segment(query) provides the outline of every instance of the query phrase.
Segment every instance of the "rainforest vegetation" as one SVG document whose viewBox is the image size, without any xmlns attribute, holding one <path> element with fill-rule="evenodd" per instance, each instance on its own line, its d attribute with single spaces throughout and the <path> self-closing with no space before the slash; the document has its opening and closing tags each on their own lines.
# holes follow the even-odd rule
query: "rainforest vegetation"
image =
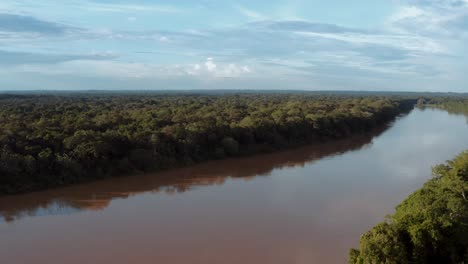
<svg viewBox="0 0 468 264">
<path fill-rule="evenodd" d="M 368 264 L 386 263 L 390 264 L 457 263 L 468 263 L 468 150 L 453 159 L 433 168 L 433 178 L 426 182 L 423 187 L 412 194 L 397 207 L 395 214 L 388 216 L 386 221 L 379 224 L 362 236 L 359 249 L 351 249 L 349 262 L 353 264 Z M 434 107 L 446 110 L 451 113 L 468 115 L 468 98 L 420 98 L 417 106 L 424 107 Z"/>
<path fill-rule="evenodd" d="M 0 95 L 0 194 L 23 192 L 125 174 L 163 169 L 192 164 L 202 161 L 278 149 L 290 146 L 341 138 L 357 132 L 366 131 L 383 124 L 413 107 L 415 100 L 391 96 L 362 96 L 299 94 L 249 94 L 210 95 L 170 94 L 100 94 L 88 95 L 84 94 Z"/>
<path fill-rule="evenodd" d="M 468 263 L 468 152 L 464 152 L 452 160 L 433 168 L 434 177 L 418 190 L 397 206 L 395 214 L 388 217 L 387 221 L 380 223 L 361 237 L 360 249 L 351 249 L 350 254 L 350 263 L 363 263 L 375 264 L 380 263 L 397 264 L 450 263 Z"/>
</svg>

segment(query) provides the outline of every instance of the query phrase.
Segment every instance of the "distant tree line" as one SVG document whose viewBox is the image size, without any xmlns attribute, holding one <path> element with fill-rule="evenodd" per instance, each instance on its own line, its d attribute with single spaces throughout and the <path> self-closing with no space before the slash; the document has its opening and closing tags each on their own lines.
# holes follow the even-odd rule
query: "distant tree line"
<svg viewBox="0 0 468 264">
<path fill-rule="evenodd" d="M 468 115 L 468 97 L 430 97 L 428 98 L 422 98 L 418 99 L 417 104 L 420 107 L 434 107 L 439 108 L 445 110 L 450 113 Z"/>
<path fill-rule="evenodd" d="M 0 194 L 23 192 L 106 177 L 170 168 L 208 160 L 273 150 L 290 146 L 346 137 L 350 134 L 369 130 L 390 120 L 413 107 L 415 100 L 391 97 L 314 95 L 261 94 L 199 95 L 105 94 L 101 95 L 65 95 L 11 95 L 0 97 Z"/>
</svg>

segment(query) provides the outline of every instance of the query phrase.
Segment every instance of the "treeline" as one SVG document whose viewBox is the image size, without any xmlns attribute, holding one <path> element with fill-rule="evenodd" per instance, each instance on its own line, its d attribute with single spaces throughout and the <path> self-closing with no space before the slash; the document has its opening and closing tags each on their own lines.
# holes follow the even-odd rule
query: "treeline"
<svg viewBox="0 0 468 264">
<path fill-rule="evenodd" d="M 464 152 L 451 161 L 433 168 L 434 177 L 421 188 L 410 196 L 397 207 L 394 215 L 388 217 L 387 221 L 379 224 L 361 237 L 360 249 L 351 249 L 350 254 L 350 263 L 357 264 L 371 264 L 384 263 L 393 264 L 462 263 L 468 263 L 468 152 Z"/>
<path fill-rule="evenodd" d="M 87 96 L 82 94 L 76 95 L 64 95 L 8 96 L 0 98 L 0 194 L 28 191 L 112 176 L 163 169 L 214 159 L 282 148 L 288 146 L 346 137 L 352 133 L 368 130 L 390 120 L 399 114 L 411 108 L 416 101 L 386 97 L 372 97 L 340 96 L 252 94 L 216 96 L 112 94 Z"/>
<path fill-rule="evenodd" d="M 445 110 L 450 113 L 468 115 L 468 97 L 431 97 L 429 98 L 420 98 L 417 103 L 419 105 L 417 106 L 426 107 L 426 106 L 439 108 Z"/>
</svg>

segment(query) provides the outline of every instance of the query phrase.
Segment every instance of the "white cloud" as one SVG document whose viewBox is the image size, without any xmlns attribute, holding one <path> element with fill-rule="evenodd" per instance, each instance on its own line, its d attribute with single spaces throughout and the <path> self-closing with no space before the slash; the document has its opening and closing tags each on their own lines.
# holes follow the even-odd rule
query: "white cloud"
<svg viewBox="0 0 468 264">
<path fill-rule="evenodd" d="M 429 36 L 440 39 L 449 37 L 451 38 L 455 38 L 468 31 L 468 23 L 466 23 L 468 15 L 468 9 L 467 0 L 462 3 L 462 0 L 444 1 L 424 1 L 413 1 L 417 5 L 403 6 L 397 12 L 388 19 L 386 24 L 388 28 L 397 32 L 401 32 L 409 34 L 422 35 Z M 457 27 L 457 24 L 462 24 L 463 26 Z"/>
<path fill-rule="evenodd" d="M 420 8 L 415 6 L 406 6 L 404 7 L 403 7 L 396 13 L 390 16 L 389 20 L 392 21 L 397 21 L 407 19 L 412 19 L 417 18 L 421 16 L 426 15 L 426 12 Z"/>
<path fill-rule="evenodd" d="M 236 6 L 236 9 L 243 15 L 251 19 L 256 20 L 264 20 L 268 17 L 256 11 L 246 8 L 242 6 Z"/>
<path fill-rule="evenodd" d="M 238 65 L 233 63 L 225 64 L 219 64 L 215 62 L 213 58 L 209 57 L 206 60 L 203 66 L 196 64 L 188 71 L 190 75 L 202 76 L 214 78 L 231 78 L 240 77 L 243 75 L 251 73 L 252 71 L 249 66 L 243 65 Z"/>
<path fill-rule="evenodd" d="M 140 63 L 126 63 L 111 61 L 101 61 L 79 60 L 71 61 L 50 65 L 32 64 L 19 66 L 12 70 L 17 72 L 38 73 L 48 75 L 75 75 L 88 76 L 107 77 L 120 79 L 129 78 L 141 78 L 151 76 L 156 69 L 156 68 Z"/>
<path fill-rule="evenodd" d="M 207 70 L 207 71 L 212 72 L 214 72 L 216 70 L 217 66 L 213 61 L 213 59 L 212 58 L 208 58 L 206 62 L 205 61 L 205 66 Z"/>
<path fill-rule="evenodd" d="M 90 77 L 103 77 L 121 79 L 140 79 L 145 78 L 150 79 L 167 78 L 171 78 L 183 76 L 194 76 L 202 79 L 225 78 L 235 78 L 252 72 L 249 66 L 231 63 L 227 64 L 216 64 L 212 58 L 208 58 L 203 65 L 197 64 L 192 65 L 188 64 L 182 65 L 160 65 L 140 63 L 133 63 L 113 61 L 79 60 L 68 61 L 54 64 L 24 64 L 13 67 L 4 68 L 1 70 L 19 73 L 37 73 L 47 75 L 78 75 Z"/>
<path fill-rule="evenodd" d="M 150 4 L 135 4 L 113 3 L 99 3 L 94 1 L 84 0 L 76 1 L 78 0 L 70 0 L 66 2 L 66 6 L 73 9 L 77 9 L 84 10 L 92 12 L 113 12 L 117 13 L 130 12 L 145 12 L 168 13 L 179 13 L 185 11 L 181 9 L 173 6 L 166 5 Z M 23 2 L 15 1 L 14 5 L 11 5 L 10 8 L 13 7 L 24 9 L 25 8 L 32 10 L 39 10 L 45 8 L 55 8 L 60 5 L 54 2 L 42 1 L 27 2 Z"/>
<path fill-rule="evenodd" d="M 354 44 L 375 44 L 382 45 L 409 50 L 432 53 L 443 53 L 448 52 L 439 43 L 429 38 L 425 37 L 410 35 L 373 34 L 371 35 L 367 34 L 351 33 L 340 34 L 328 33 L 300 32 L 295 33 L 304 36 L 319 37 L 333 39 L 337 40 L 344 41 Z"/>
<path fill-rule="evenodd" d="M 151 4 L 146 5 L 130 4 L 120 4 L 100 3 L 88 2 L 86 1 L 81 4 L 77 4 L 77 7 L 91 11 L 106 12 L 147 12 L 170 13 L 179 13 L 183 11 L 178 8 L 167 6 Z"/>
<path fill-rule="evenodd" d="M 165 36 L 161 36 L 160 38 L 159 36 L 159 41 L 163 43 L 166 43 L 170 41 L 170 39 L 169 38 Z"/>
</svg>

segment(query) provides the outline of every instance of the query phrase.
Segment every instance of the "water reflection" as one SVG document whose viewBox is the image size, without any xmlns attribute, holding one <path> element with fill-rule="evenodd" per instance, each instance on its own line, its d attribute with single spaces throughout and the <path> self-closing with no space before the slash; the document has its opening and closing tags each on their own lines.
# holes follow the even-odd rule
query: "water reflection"
<svg viewBox="0 0 468 264">
<path fill-rule="evenodd" d="M 69 214 L 85 210 L 103 210 L 115 199 L 124 199 L 131 196 L 147 192 L 156 193 L 163 192 L 167 194 L 174 194 L 186 192 L 197 186 L 210 185 L 222 185 L 228 178 L 234 178 L 247 180 L 261 176 L 266 176 L 275 169 L 299 167 L 328 156 L 338 155 L 350 151 L 358 150 L 369 145 L 373 139 L 387 129 L 389 125 L 385 125 L 368 133 L 353 136 L 347 139 L 268 154 L 218 161 L 212 161 L 186 168 L 177 169 L 159 173 L 117 178 L 46 191 L 20 195 L 0 197 L 0 216 L 8 223 L 26 217 L 49 215 Z"/>
</svg>

